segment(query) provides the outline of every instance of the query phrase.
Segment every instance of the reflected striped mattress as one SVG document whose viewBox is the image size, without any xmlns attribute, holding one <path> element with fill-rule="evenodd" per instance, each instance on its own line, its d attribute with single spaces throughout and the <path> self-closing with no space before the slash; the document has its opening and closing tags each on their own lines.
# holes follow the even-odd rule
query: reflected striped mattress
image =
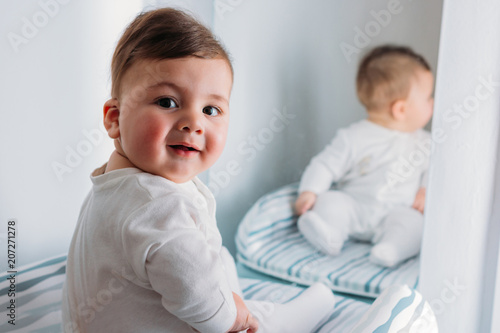
<svg viewBox="0 0 500 333">
<path fill-rule="evenodd" d="M 336 257 L 330 257 L 319 252 L 308 243 L 299 232 L 296 226 L 296 218 L 293 213 L 292 206 L 297 196 L 298 184 L 292 184 L 281 188 L 259 199 L 247 213 L 238 228 L 236 237 L 237 255 L 238 261 L 253 269 L 275 277 L 305 285 L 310 285 L 317 281 L 323 282 L 334 290 L 361 296 L 376 297 L 385 289 L 392 285 L 407 285 L 412 288 L 416 288 L 418 284 L 419 258 L 412 258 L 393 268 L 380 267 L 371 263 L 369 259 L 370 244 L 352 241 L 346 242 L 341 254 Z"/>
</svg>

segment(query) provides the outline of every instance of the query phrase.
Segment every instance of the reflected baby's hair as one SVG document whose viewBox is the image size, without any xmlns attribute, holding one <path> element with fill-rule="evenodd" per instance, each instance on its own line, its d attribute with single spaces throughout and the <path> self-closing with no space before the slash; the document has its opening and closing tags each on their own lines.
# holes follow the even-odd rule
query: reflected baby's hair
<svg viewBox="0 0 500 333">
<path fill-rule="evenodd" d="M 409 47 L 389 45 L 384 45 L 375 48 L 363 57 L 360 63 L 356 79 L 356 85 L 358 98 L 368 111 L 374 110 L 378 110 L 389 107 L 395 100 L 407 98 L 411 87 L 411 81 L 415 77 L 417 70 L 431 71 L 429 64 L 422 56 L 416 53 Z"/>
<path fill-rule="evenodd" d="M 208 28 L 186 13 L 172 8 L 162 8 L 139 14 L 129 25 L 125 30 L 117 45 L 112 58 L 111 69 L 111 77 L 112 83 L 111 94 L 113 98 L 119 98 L 122 79 L 129 68 L 135 63 L 141 60 L 159 60 L 180 58 L 189 56 L 207 59 L 221 58 L 227 61 L 232 71 L 233 71 L 229 55 L 225 49 Z"/>
</svg>

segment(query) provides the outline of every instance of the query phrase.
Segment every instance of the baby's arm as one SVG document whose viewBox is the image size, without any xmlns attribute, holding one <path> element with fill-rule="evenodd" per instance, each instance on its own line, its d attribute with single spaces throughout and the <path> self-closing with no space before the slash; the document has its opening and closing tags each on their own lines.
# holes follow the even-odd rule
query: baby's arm
<svg viewBox="0 0 500 333">
<path fill-rule="evenodd" d="M 316 200 L 317 196 L 314 192 L 309 191 L 305 191 L 300 194 L 295 203 L 295 212 L 299 215 L 301 215 L 312 208 Z"/>
<path fill-rule="evenodd" d="M 234 301 L 236 305 L 237 313 L 236 319 L 233 325 L 228 332 L 238 332 L 246 330 L 247 333 L 253 333 L 257 332 L 258 328 L 258 322 L 251 314 L 241 298 L 233 292 Z"/>
<path fill-rule="evenodd" d="M 299 189 L 299 195 L 294 205 L 295 211 L 298 215 L 301 215 L 313 207 L 318 194 L 323 193 L 329 190 L 333 182 L 338 181 L 350 168 L 352 163 L 349 140 L 344 130 L 340 130 L 330 144 L 325 147 L 319 154 L 314 157 L 306 168 L 301 178 Z"/>
<path fill-rule="evenodd" d="M 418 191 L 415 197 L 414 204 L 413 202 L 412 208 L 416 209 L 417 210 L 423 214 L 425 206 L 425 201 L 426 189 L 425 187 L 421 187 Z"/>
<path fill-rule="evenodd" d="M 168 200 L 155 200 L 135 211 L 130 217 L 130 223 L 124 226 L 123 239 L 123 247 L 127 258 L 138 277 L 137 284 L 148 286 L 161 295 L 161 302 L 165 310 L 200 332 L 211 332 L 215 333 L 226 332 L 232 327 L 238 315 L 233 296 L 218 252 L 209 245 L 203 233 L 198 229 L 195 221 L 197 214 L 196 207 L 172 194 Z"/>
</svg>

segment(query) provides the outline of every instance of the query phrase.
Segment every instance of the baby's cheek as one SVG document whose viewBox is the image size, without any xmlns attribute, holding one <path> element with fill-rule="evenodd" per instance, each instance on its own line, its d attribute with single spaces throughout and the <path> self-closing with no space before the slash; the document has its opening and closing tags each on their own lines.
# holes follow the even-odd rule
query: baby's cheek
<svg viewBox="0 0 500 333">
<path fill-rule="evenodd" d="M 207 139 L 207 152 L 211 155 L 210 157 L 214 159 L 216 159 L 219 157 L 223 150 L 225 145 L 227 134 L 226 132 L 220 131 L 216 131 L 211 135 Z"/>
<path fill-rule="evenodd" d="M 146 154 L 150 154 L 154 153 L 157 149 L 165 146 L 165 130 L 163 126 L 158 122 L 146 122 L 138 125 L 141 129 L 140 138 L 137 139 L 138 146 L 137 148 L 141 150 Z"/>
</svg>

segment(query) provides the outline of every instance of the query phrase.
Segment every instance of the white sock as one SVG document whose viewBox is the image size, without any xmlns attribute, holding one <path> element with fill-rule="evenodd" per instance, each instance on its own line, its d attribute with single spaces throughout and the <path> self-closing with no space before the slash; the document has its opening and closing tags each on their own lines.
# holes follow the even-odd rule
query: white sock
<svg viewBox="0 0 500 333">
<path fill-rule="evenodd" d="M 244 301 L 252 314 L 259 322 L 259 333 L 287 333 L 292 332 L 303 333 L 312 332 L 314 328 L 320 324 L 327 314 L 333 310 L 335 303 L 335 298 L 333 292 L 322 283 L 316 283 L 301 293 L 298 297 L 287 303 L 281 304 L 259 301 Z"/>
<path fill-rule="evenodd" d="M 389 267 L 395 266 L 405 260 L 418 254 L 420 250 L 423 230 L 423 215 L 414 209 L 399 209 L 387 217 L 385 223 L 383 233 L 374 246 L 371 251 L 370 258 L 371 262 L 382 266 Z"/>
<path fill-rule="evenodd" d="M 327 226 L 321 217 L 315 211 L 308 211 L 298 218 L 298 228 L 301 233 L 309 243 L 322 252 L 332 256 L 336 256 L 340 253 L 346 238 L 344 234 L 339 230 L 333 230 L 331 226 Z"/>
</svg>

